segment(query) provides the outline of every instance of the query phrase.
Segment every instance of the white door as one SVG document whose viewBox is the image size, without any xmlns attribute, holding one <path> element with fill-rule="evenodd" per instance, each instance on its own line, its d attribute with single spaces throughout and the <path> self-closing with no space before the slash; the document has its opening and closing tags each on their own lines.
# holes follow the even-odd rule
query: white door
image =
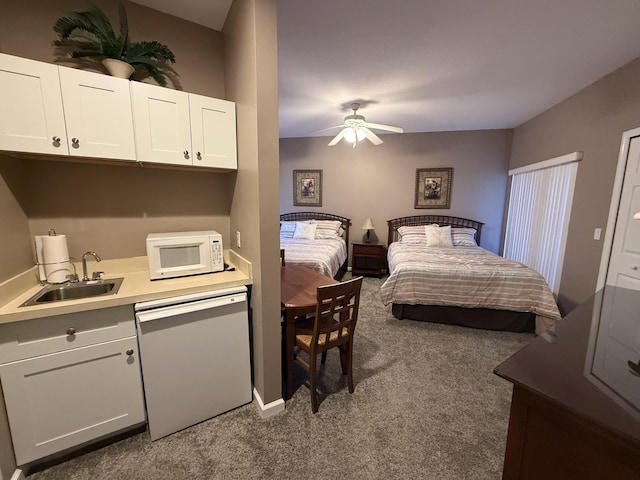
<svg viewBox="0 0 640 480">
<path fill-rule="evenodd" d="M 67 130 L 69 151 L 72 156 L 129 160 L 136 160 L 129 80 L 59 66 L 59 71 Z"/>
<path fill-rule="evenodd" d="M 0 365 L 0 375 L 17 464 L 22 465 L 40 458 L 144 422 L 145 416 L 136 336 Z"/>
<path fill-rule="evenodd" d="M 68 155 L 66 132 L 58 72 L 58 66 L 4 54 L 0 54 L 0 150 L 49 154 Z"/>
<path fill-rule="evenodd" d="M 192 144 L 194 152 L 193 165 L 198 166 L 236 170 L 237 166 L 236 127 L 235 102 L 211 98 L 193 94 L 189 94 L 191 121 Z"/>
<path fill-rule="evenodd" d="M 613 241 L 608 270 L 606 284 L 637 290 L 640 290 L 640 219 L 634 219 L 634 214 L 640 212 L 640 136 L 630 138 L 624 178 L 613 237 Z"/>
<path fill-rule="evenodd" d="M 143 83 L 139 82 L 131 82 L 131 92 L 136 142 L 137 161 L 182 165 L 192 165 L 193 154 L 191 150 L 191 139 L 189 109 L 189 97 L 188 93 Z"/>
</svg>

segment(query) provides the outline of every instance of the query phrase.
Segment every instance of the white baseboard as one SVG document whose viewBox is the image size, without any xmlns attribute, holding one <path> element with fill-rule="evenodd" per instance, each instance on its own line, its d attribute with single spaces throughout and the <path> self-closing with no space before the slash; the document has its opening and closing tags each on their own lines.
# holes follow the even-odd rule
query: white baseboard
<svg viewBox="0 0 640 480">
<path fill-rule="evenodd" d="M 18 468 L 14 471 L 14 472 L 10 480 L 26 480 L 26 478 L 22 470 Z"/>
<path fill-rule="evenodd" d="M 260 412 L 262 418 L 267 418 L 275 415 L 285 410 L 285 404 L 284 399 L 280 398 L 275 401 L 268 403 L 270 404 L 265 405 L 261 397 L 256 389 L 254 387 L 253 391 L 254 397 L 257 401 Z"/>
</svg>

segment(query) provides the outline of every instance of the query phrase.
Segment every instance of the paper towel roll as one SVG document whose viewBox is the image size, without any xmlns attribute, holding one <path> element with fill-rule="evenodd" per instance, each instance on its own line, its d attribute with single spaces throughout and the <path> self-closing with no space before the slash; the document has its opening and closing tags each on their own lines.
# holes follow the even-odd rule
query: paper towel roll
<svg viewBox="0 0 640 480">
<path fill-rule="evenodd" d="M 43 256 L 45 267 L 46 280 L 50 283 L 62 283 L 67 281 L 67 275 L 72 274 L 72 268 L 70 264 L 67 244 L 66 235 L 56 235 L 54 236 L 43 236 L 41 240 Z"/>
</svg>

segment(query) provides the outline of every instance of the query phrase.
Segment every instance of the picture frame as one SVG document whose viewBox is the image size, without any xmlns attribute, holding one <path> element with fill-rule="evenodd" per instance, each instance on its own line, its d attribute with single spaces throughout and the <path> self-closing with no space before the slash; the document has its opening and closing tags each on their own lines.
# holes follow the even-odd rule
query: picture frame
<svg viewBox="0 0 640 480">
<path fill-rule="evenodd" d="M 322 207 L 322 170 L 293 170 L 293 206 L 305 206 Z"/>
<path fill-rule="evenodd" d="M 450 207 L 453 168 L 421 168 L 416 170 L 415 200 L 414 209 L 449 209 Z"/>
</svg>

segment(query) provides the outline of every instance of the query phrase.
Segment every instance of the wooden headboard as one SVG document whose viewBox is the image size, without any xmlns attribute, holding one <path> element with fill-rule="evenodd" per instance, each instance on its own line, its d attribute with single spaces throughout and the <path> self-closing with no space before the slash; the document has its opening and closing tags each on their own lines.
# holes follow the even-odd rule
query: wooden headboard
<svg viewBox="0 0 640 480">
<path fill-rule="evenodd" d="M 344 239 L 347 246 L 347 252 L 349 247 L 349 233 L 351 224 L 351 220 L 345 217 L 329 213 L 315 212 L 292 212 L 290 213 L 285 213 L 280 215 L 280 221 L 303 221 L 315 219 L 318 220 L 337 220 L 341 222 L 341 225 L 344 231 Z"/>
<path fill-rule="evenodd" d="M 388 226 L 388 245 L 398 240 L 398 234 L 397 229 L 402 226 L 418 226 L 432 224 L 437 224 L 441 226 L 464 227 L 476 229 L 476 241 L 480 246 L 481 230 L 484 223 L 464 218 L 438 215 L 417 215 L 415 216 L 402 217 L 386 221 Z"/>
</svg>

